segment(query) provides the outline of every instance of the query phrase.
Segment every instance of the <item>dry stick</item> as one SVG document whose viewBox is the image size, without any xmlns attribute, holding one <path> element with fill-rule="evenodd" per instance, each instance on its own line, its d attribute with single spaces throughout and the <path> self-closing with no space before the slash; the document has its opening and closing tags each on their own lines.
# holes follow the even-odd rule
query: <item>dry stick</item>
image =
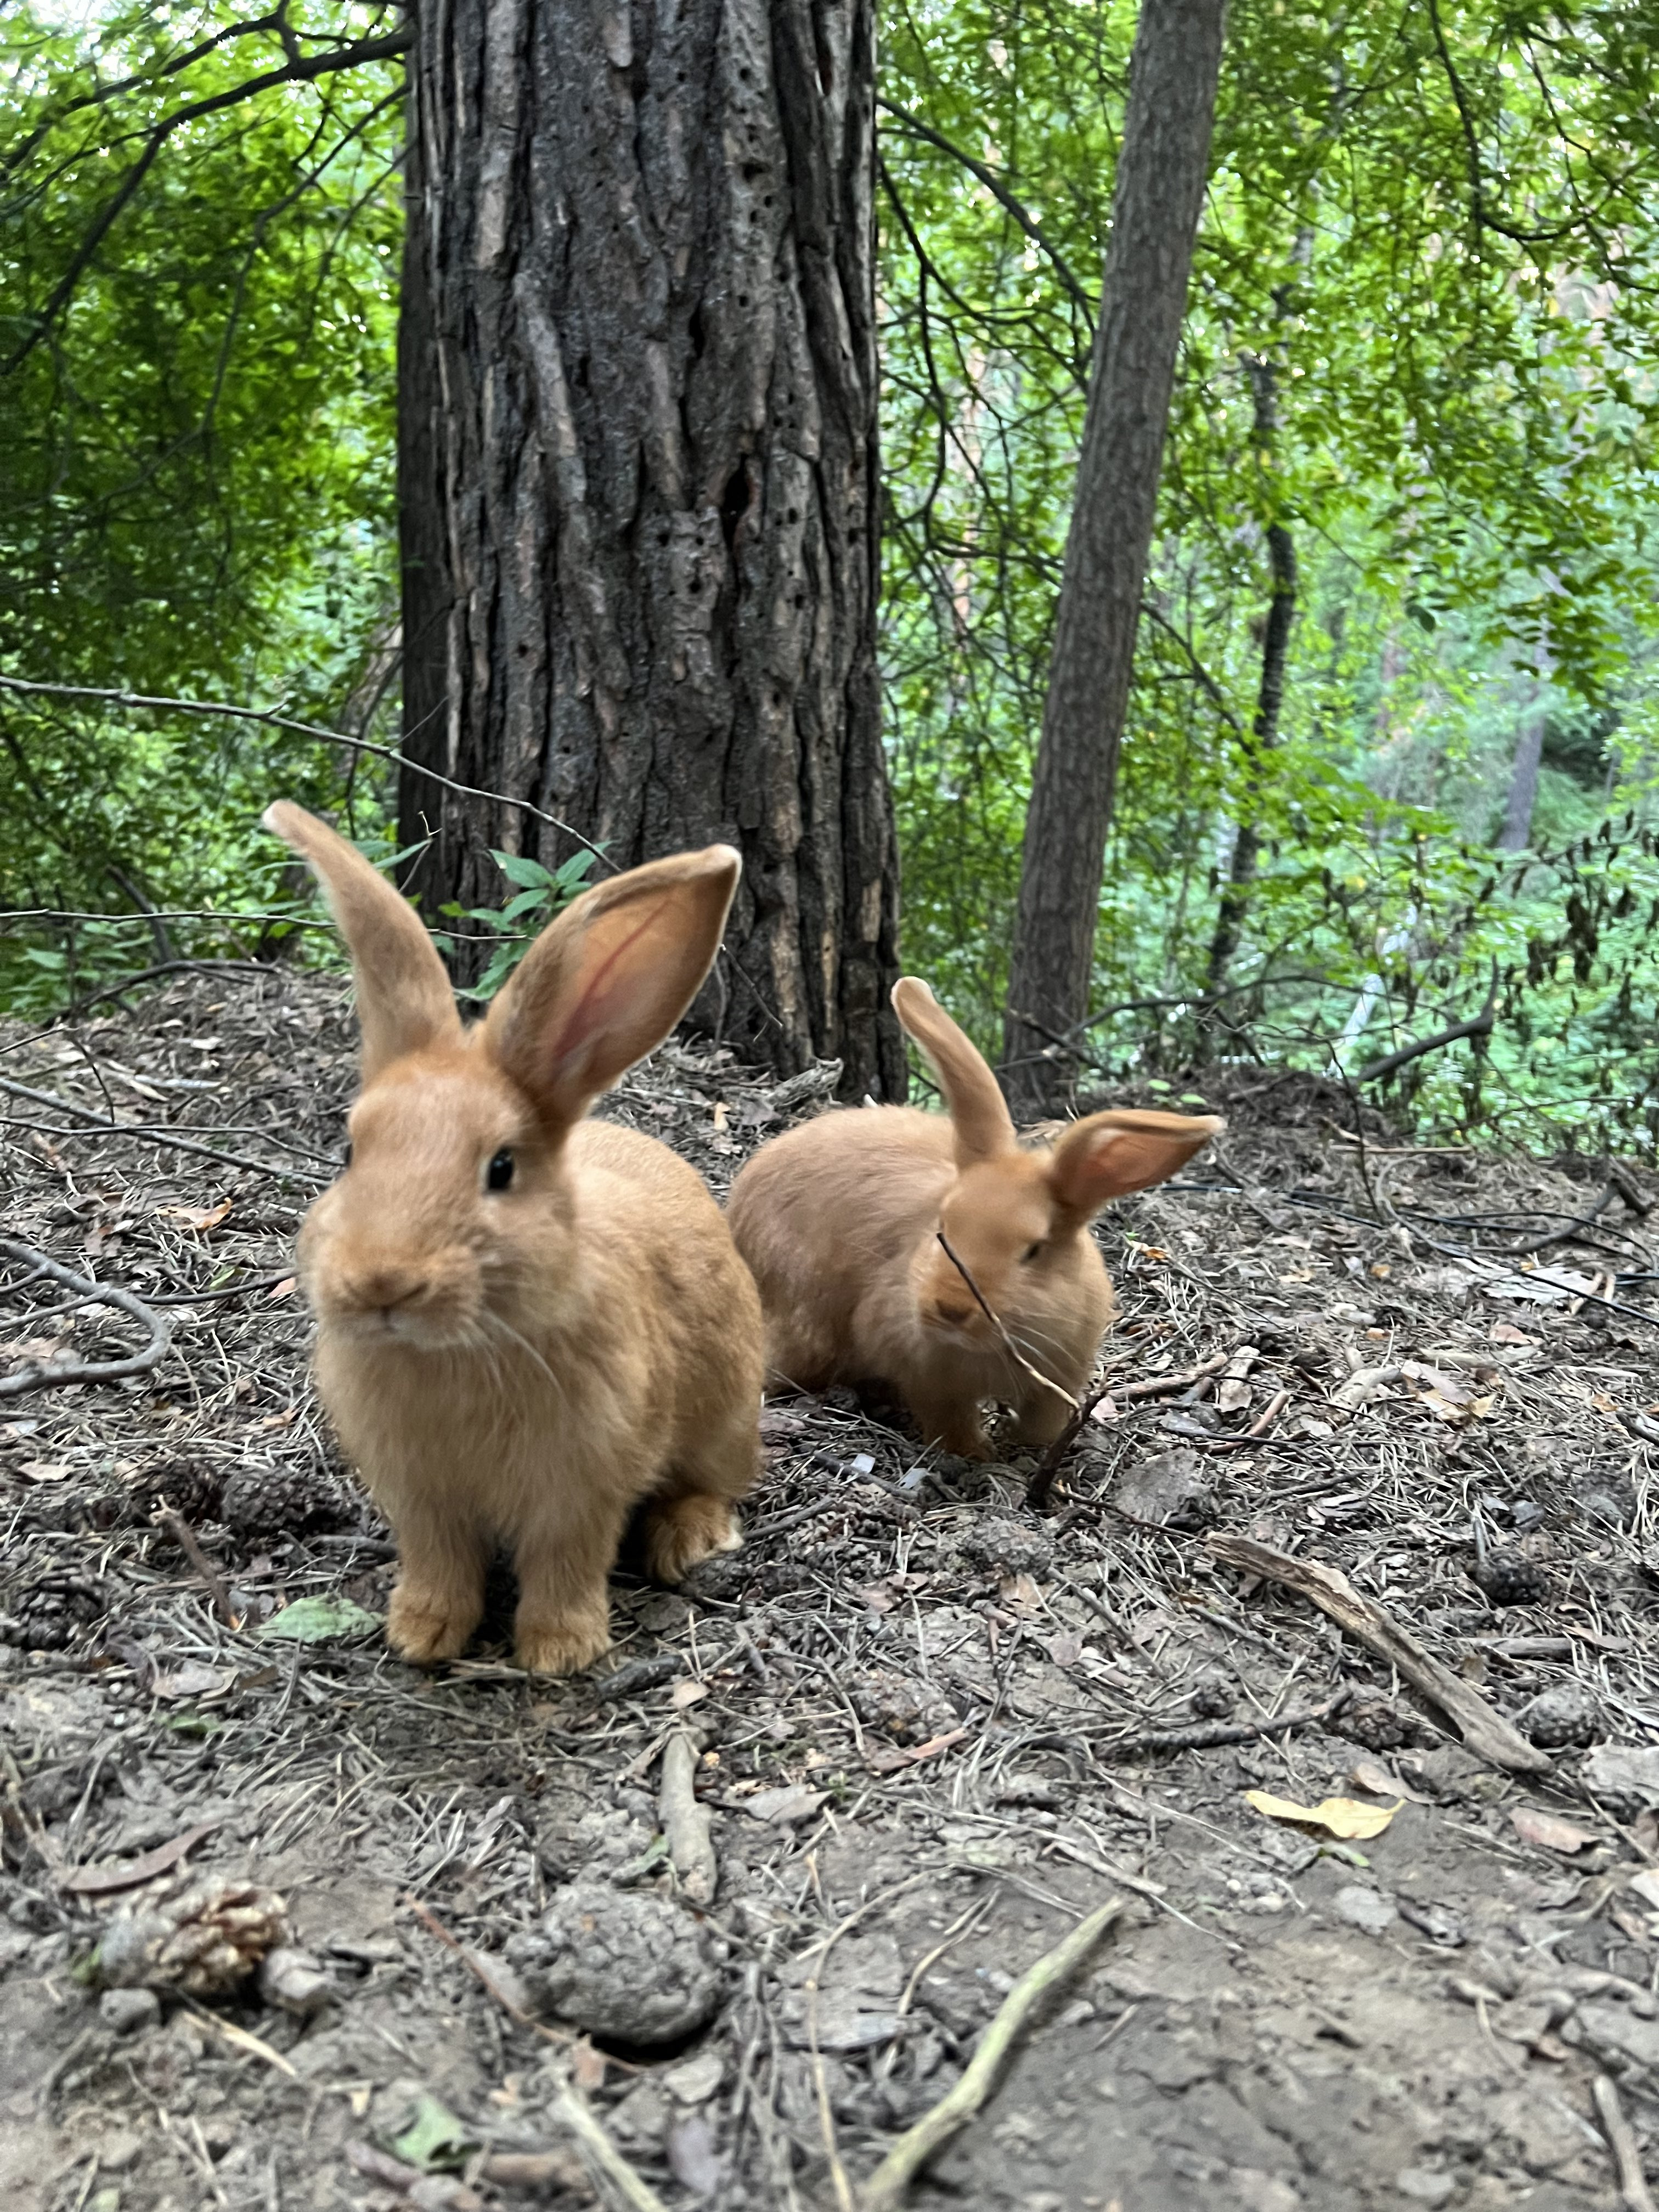
<svg viewBox="0 0 1659 2212">
<path fill-rule="evenodd" d="M 612 2143 L 578 2090 L 560 2070 L 553 2069 L 556 2086 L 550 2106 L 553 2116 L 571 2131 L 595 2169 L 611 2184 L 631 2212 L 668 2212 L 662 2200 Z M 403 1899 L 423 1926 L 457 1956 L 478 1982 L 517 2024 L 563 2050 L 572 2039 L 546 2027 L 507 1996 L 479 1962 L 412 1893 L 405 1893 Z"/>
<path fill-rule="evenodd" d="M 1644 2177 L 1634 2132 L 1622 2109 L 1614 2083 L 1607 2075 L 1597 2075 L 1592 2085 L 1595 2102 L 1614 2158 L 1625 2212 L 1656 2212 L 1655 2203 Z"/>
<path fill-rule="evenodd" d="M 1032 1380 L 1060 1400 L 1074 1413 L 1077 1402 L 1073 1395 L 1037 1368 L 1019 1352 L 1001 1320 L 988 1304 L 972 1275 L 940 1231 L 936 1232 L 937 1241 L 964 1281 L 975 1300 L 998 1334 L 1007 1356 Z"/>
<path fill-rule="evenodd" d="M 1212 1748 L 1289 1733 L 1332 1718 L 1351 1701 L 1354 1691 L 1348 1686 L 1320 1705 L 1290 1714 L 1249 1723 L 1222 1723 L 1199 1724 L 1182 1729 L 1144 1731 L 1101 1747 L 1102 1757 L 1138 1756 L 1144 1752 L 1173 1752 Z"/>
<path fill-rule="evenodd" d="M 149 1371 L 159 1364 L 171 1345 L 173 1324 L 127 1291 L 98 1284 L 66 1268 L 50 1257 L 21 1243 L 0 1238 L 0 1255 L 17 1261 L 78 1294 L 76 1304 L 105 1304 L 137 1321 L 150 1332 L 150 1341 L 139 1352 L 120 1360 L 100 1363 L 70 1362 L 46 1368 L 33 1363 L 0 1379 L 0 1398 L 21 1395 L 24 1391 L 76 1382 L 107 1381 Z M 24 1285 L 16 1283 L 4 1287 L 15 1292 Z"/>
<path fill-rule="evenodd" d="M 223 1626 L 235 1631 L 240 1626 L 226 1583 L 202 1547 L 194 1532 L 179 1511 L 163 1505 L 152 1516 L 153 1524 L 165 1531 L 183 1550 L 211 1598 L 214 1609 Z"/>
<path fill-rule="evenodd" d="M 1048 1448 L 1030 1480 L 1025 1503 L 1034 1510 L 1047 1511 L 1060 1466 L 1095 1407 L 1108 1395 L 1127 1403 L 1164 1395 L 1203 1381 L 1226 1364 L 1229 1355 L 1222 1352 L 1183 1374 L 1153 1378 L 1115 1389 L 1109 1382 L 1097 1387 L 1077 1404 L 1065 1428 Z"/>
<path fill-rule="evenodd" d="M 1549 1774 L 1555 1771 L 1549 1757 L 1526 1741 L 1474 1687 L 1436 1660 L 1376 1601 L 1360 1595 L 1340 1572 L 1316 1562 L 1297 1559 L 1243 1535 L 1212 1532 L 1205 1540 L 1206 1549 L 1220 1561 L 1302 1593 L 1352 1637 L 1389 1663 L 1449 1717 L 1468 1747 L 1495 1765 L 1516 1772 Z"/>
<path fill-rule="evenodd" d="M 1073 1975 L 1125 1907 L 1122 1899 L 1114 1899 L 1091 1913 L 1057 1946 L 1037 1960 L 1015 1984 L 982 2036 L 966 2069 L 951 2090 L 894 2145 L 867 2182 L 860 2196 L 860 2212 L 897 2212 L 913 2179 L 957 2131 L 979 2112 L 989 2096 L 1002 2064 L 1032 2010 L 1042 1997 Z"/>
<path fill-rule="evenodd" d="M 690 1732 L 683 1728 L 672 1734 L 663 1753 L 659 1806 L 671 1862 L 683 1893 L 693 1903 L 702 1907 L 713 1903 L 718 1886 L 719 1867 L 712 1840 L 710 1814 L 696 1798 L 695 1782 L 698 1750 Z"/>
<path fill-rule="evenodd" d="M 248 1155 L 208 1145 L 149 1126 L 126 1126 L 58 1096 L 0 1077 L 0 1092 L 79 1118 L 88 1126 L 82 1133 L 101 1133 L 133 1139 L 139 1142 L 206 1158 L 216 1162 L 289 1179 L 319 1188 L 331 1179 L 302 1168 L 263 1161 Z"/>
</svg>

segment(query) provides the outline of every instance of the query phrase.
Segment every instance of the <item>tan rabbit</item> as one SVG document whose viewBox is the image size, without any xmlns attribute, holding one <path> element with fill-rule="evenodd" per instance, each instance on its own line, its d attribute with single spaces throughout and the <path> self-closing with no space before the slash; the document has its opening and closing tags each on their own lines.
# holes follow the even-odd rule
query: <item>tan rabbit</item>
<svg viewBox="0 0 1659 2212">
<path fill-rule="evenodd" d="M 586 891 L 544 932 L 479 1025 L 464 1030 L 437 951 L 406 901 L 336 832 L 291 804 L 270 807 L 264 823 L 315 868 L 353 957 L 362 1036 L 362 1090 L 351 1111 L 345 1171 L 311 1208 L 299 1237 L 301 1275 L 319 1322 L 316 1382 L 343 1444 L 396 1532 L 401 1566 L 387 1620 L 392 1649 L 417 1663 L 458 1656 L 481 1619 L 486 1565 L 498 1540 L 511 1547 L 520 1588 L 514 1637 L 521 1665 L 553 1674 L 584 1668 L 610 1644 L 606 1582 L 630 1508 L 647 1496 L 647 1564 L 665 1582 L 738 1540 L 732 1507 L 757 1472 L 762 1323 L 755 1289 L 711 1195 L 696 1172 L 652 1137 L 583 1118 L 592 1100 L 671 1031 L 702 981 L 718 945 L 741 862 L 723 845 L 650 863 Z"/>
<path fill-rule="evenodd" d="M 943 1235 L 1019 1352 L 1071 1398 L 1085 1388 L 1113 1306 L 1111 1286 L 1089 1225 L 1108 1200 L 1165 1180 L 1224 1126 L 1220 1118 L 1124 1110 L 1097 1113 L 1066 1127 L 1053 1144 L 1022 1149 L 992 1070 L 922 981 L 907 977 L 894 987 L 893 1004 L 905 1029 L 927 1052 L 951 1110 L 948 1117 L 907 1108 L 869 1108 L 828 1113 L 763 1146 L 734 1182 L 727 1212 L 733 1236 L 761 1290 L 771 1373 L 804 1389 L 877 1379 L 898 1389 L 926 1439 L 973 1459 L 989 1457 L 979 1405 L 989 1398 L 1012 1404 L 1022 1442 L 1051 1442 L 1068 1418 L 1066 1399 L 1022 1371 L 939 1240 Z"/>
</svg>

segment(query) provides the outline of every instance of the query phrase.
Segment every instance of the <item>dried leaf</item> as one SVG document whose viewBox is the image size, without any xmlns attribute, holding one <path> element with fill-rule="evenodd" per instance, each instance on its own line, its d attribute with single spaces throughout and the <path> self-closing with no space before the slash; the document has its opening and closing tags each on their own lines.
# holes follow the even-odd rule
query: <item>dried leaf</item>
<svg viewBox="0 0 1659 2212">
<path fill-rule="evenodd" d="M 1363 1758 L 1355 1761 L 1349 1771 L 1349 1778 L 1358 1787 L 1381 1796 L 1400 1798 L 1422 1805 L 1431 1805 L 1436 1801 L 1410 1786 L 1376 1759 Z"/>
<path fill-rule="evenodd" d="M 1243 1380 L 1230 1377 L 1222 1381 L 1217 1389 L 1214 1401 L 1218 1411 L 1228 1413 L 1242 1411 L 1251 1404 L 1254 1395 L 1249 1383 Z"/>
<path fill-rule="evenodd" d="M 689 1680 L 676 1681 L 671 1692 L 671 1704 L 675 1710 L 682 1711 L 705 1698 L 708 1693 L 708 1683 Z"/>
<path fill-rule="evenodd" d="M 1516 1831 L 1524 1840 L 1564 1855 L 1572 1855 L 1589 1846 L 1595 1845 L 1600 1838 L 1564 1820 L 1535 1808 L 1523 1806 L 1511 1808 L 1510 1821 Z"/>
<path fill-rule="evenodd" d="M 232 1211 L 232 1200 L 226 1199 L 215 1207 L 199 1209 L 185 1206 L 168 1206 L 157 1209 L 161 1216 L 175 1220 L 199 1233 L 206 1233 L 223 1221 Z"/>
<path fill-rule="evenodd" d="M 830 1793 L 798 1787 L 786 1787 L 758 1792 L 743 1802 L 742 1809 L 758 1820 L 781 1826 L 796 1826 L 812 1817 Z"/>
<path fill-rule="evenodd" d="M 1060 1632 L 1047 1640 L 1047 1650 L 1053 1663 L 1064 1669 L 1074 1666 L 1083 1655 L 1085 1647 L 1083 1632 L 1068 1630 Z"/>
<path fill-rule="evenodd" d="M 1259 1812 L 1270 1819 L 1318 1826 L 1343 1839 L 1364 1841 L 1385 1831 L 1401 1806 L 1399 1802 L 1387 1808 L 1368 1805 L 1350 1798 L 1327 1798 L 1316 1807 L 1307 1808 L 1263 1791 L 1246 1791 L 1247 1801 Z"/>
<path fill-rule="evenodd" d="M 1659 1911 L 1659 1869 L 1649 1869 L 1633 1876 L 1628 1885 L 1629 1890 L 1650 1910 Z"/>
<path fill-rule="evenodd" d="M 234 1681 L 233 1670 L 210 1667 L 188 1661 L 173 1672 L 159 1675 L 152 1685 L 154 1695 L 170 1699 L 207 1697 L 222 1692 Z"/>
<path fill-rule="evenodd" d="M 1002 1579 L 999 1585 L 1000 1601 L 1006 1609 L 1016 1615 L 1028 1616 L 1040 1610 L 1042 1604 L 1041 1594 L 1036 1583 L 1028 1573 L 1020 1572 Z"/>
<path fill-rule="evenodd" d="M 958 1729 L 933 1737 L 921 1745 L 910 1747 L 878 1748 L 869 1753 L 866 1762 L 872 1771 L 879 1773 L 891 1772 L 936 1756 L 965 1739 L 966 1729 Z"/>
<path fill-rule="evenodd" d="M 594 2093 L 602 2087 L 605 2081 L 608 2063 L 606 2055 L 599 2051 L 585 2035 L 574 2045 L 571 2055 L 572 2076 L 577 2087 L 586 2093 Z"/>
<path fill-rule="evenodd" d="M 195 1826 L 179 1836 L 135 1858 L 110 1864 L 77 1869 L 63 1876 L 58 1887 L 75 1894 L 85 1896 L 103 1895 L 140 1886 L 176 1866 L 198 1842 L 221 1825 L 221 1820 L 212 1820 Z"/>
<path fill-rule="evenodd" d="M 727 1130 L 729 1118 L 727 1108 L 724 1101 L 716 1101 L 714 1104 L 711 1115 L 711 1125 L 715 1133 L 723 1133 Z"/>
<path fill-rule="evenodd" d="M 31 1460 L 21 1463 L 18 1471 L 32 1482 L 55 1482 L 64 1480 L 72 1471 L 68 1462 L 55 1462 Z"/>
</svg>

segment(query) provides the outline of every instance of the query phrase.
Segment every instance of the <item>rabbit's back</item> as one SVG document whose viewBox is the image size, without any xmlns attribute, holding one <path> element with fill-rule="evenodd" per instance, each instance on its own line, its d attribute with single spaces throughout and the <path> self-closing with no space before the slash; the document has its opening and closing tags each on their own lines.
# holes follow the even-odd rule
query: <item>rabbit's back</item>
<svg viewBox="0 0 1659 2212">
<path fill-rule="evenodd" d="M 754 1276 L 766 1316 L 769 1364 L 805 1388 L 878 1370 L 868 1364 L 872 1338 L 885 1335 L 889 1310 L 895 1319 L 908 1311 L 910 1263 L 953 1179 L 951 1128 L 947 1118 L 908 1107 L 833 1110 L 773 1140 L 758 1151 L 734 1182 L 727 1213 L 735 1244 Z"/>
</svg>

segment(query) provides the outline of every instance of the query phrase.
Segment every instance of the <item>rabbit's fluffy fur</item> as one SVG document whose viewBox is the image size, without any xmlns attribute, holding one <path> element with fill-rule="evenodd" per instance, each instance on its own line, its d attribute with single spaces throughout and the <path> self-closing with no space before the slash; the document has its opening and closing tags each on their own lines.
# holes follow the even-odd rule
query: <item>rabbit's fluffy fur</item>
<svg viewBox="0 0 1659 2212">
<path fill-rule="evenodd" d="M 526 1668 L 560 1674 L 586 1666 L 610 1644 L 606 1582 L 630 1509 L 647 1498 L 647 1565 L 665 1582 L 738 1540 L 732 1507 L 757 1472 L 762 1323 L 754 1285 L 701 1177 L 654 1138 L 581 1118 L 593 1098 L 668 1033 L 698 988 L 715 952 L 740 864 L 723 846 L 650 864 L 587 891 L 544 932 L 479 1026 L 464 1031 L 438 956 L 410 907 L 350 846 L 295 806 L 279 805 L 265 821 L 316 867 L 354 957 L 363 1044 L 363 1090 L 350 1114 L 349 1167 L 309 1211 L 299 1241 L 301 1277 L 319 1322 L 316 1380 L 343 1444 L 396 1533 L 400 1565 L 387 1626 L 392 1650 L 416 1662 L 458 1656 L 480 1621 L 486 1564 L 498 1540 L 511 1547 L 520 1583 L 515 1650 Z"/>
<path fill-rule="evenodd" d="M 831 1111 L 763 1146 L 735 1181 L 727 1211 L 733 1235 L 759 1285 L 766 1316 L 768 1365 L 775 1382 L 814 1390 L 838 1382 L 882 1382 L 900 1390 L 925 1439 L 972 1459 L 990 1456 L 979 1403 L 990 1398 L 1012 1405 L 1019 1440 L 1041 1445 L 1058 1436 L 1089 1376 L 1114 1306 L 1111 1286 L 1089 1224 L 1109 1198 L 1166 1179 L 1224 1125 L 1217 1118 L 1121 1111 L 1096 1114 L 1060 1131 L 1052 1144 L 1022 1149 L 994 1075 L 968 1038 L 915 978 L 895 986 L 894 1006 L 938 1071 L 951 1116 L 890 1106 Z M 1051 1383 L 1045 1389 L 1008 1355 L 1001 1332 Z"/>
</svg>

